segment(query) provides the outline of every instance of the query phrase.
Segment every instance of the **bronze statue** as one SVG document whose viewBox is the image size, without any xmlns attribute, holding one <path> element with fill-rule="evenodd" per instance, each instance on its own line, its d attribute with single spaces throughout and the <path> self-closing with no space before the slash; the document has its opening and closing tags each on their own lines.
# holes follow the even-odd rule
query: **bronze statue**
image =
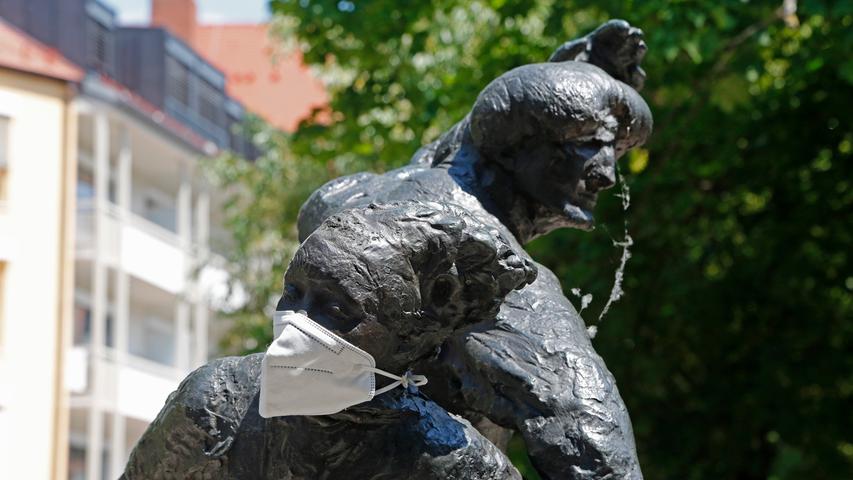
<svg viewBox="0 0 853 480">
<path fill-rule="evenodd" d="M 639 66 L 645 50 L 641 32 L 622 21 L 610 21 L 587 36 L 560 46 L 550 62 L 519 67 L 497 78 L 481 92 L 468 115 L 435 142 L 418 150 L 409 166 L 380 175 L 364 173 L 334 180 L 317 190 L 302 207 L 299 220 L 300 248 L 286 274 L 279 310 L 305 310 L 312 319 L 373 355 L 380 367 L 425 372 L 431 381 L 419 390 L 392 391 L 332 416 L 261 418 L 257 412 L 259 355 L 215 360 L 188 376 L 132 452 L 125 478 L 427 478 L 491 479 L 520 477 L 501 451 L 514 431 L 522 436 L 534 465 L 544 479 L 641 478 L 629 417 L 612 377 L 592 347 L 583 322 L 551 272 L 528 257 L 520 245 L 559 227 L 591 229 L 597 192 L 614 186 L 616 159 L 648 138 L 652 123 L 650 111 L 637 92 L 645 76 Z"/>
</svg>

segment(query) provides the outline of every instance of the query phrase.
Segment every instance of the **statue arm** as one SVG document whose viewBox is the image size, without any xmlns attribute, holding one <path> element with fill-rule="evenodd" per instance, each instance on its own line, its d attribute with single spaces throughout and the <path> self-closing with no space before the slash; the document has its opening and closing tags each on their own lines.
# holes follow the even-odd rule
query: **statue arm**
<svg viewBox="0 0 853 480">
<path fill-rule="evenodd" d="M 214 360 L 190 374 L 169 398 L 158 416 L 134 448 L 123 475 L 122 480 L 162 480 L 179 478 L 234 479 L 361 478 L 365 479 L 398 478 L 405 474 L 412 480 L 440 478 L 487 478 L 497 480 L 520 480 L 520 475 L 507 458 L 464 419 L 451 416 L 435 403 L 416 395 L 404 395 L 398 391 L 334 416 L 261 418 L 257 411 L 261 353 L 244 357 L 230 357 Z M 376 461 L 377 451 L 386 456 L 381 463 Z M 399 447 L 402 438 L 407 444 Z"/>
<path fill-rule="evenodd" d="M 443 348 L 442 357 L 446 383 L 433 385 L 433 394 L 452 410 L 463 412 L 470 417 L 483 415 L 496 424 L 519 432 L 523 437 L 533 464 L 544 478 L 591 479 L 615 478 L 636 480 L 642 477 L 636 454 L 630 419 L 612 376 L 589 342 L 584 325 L 560 290 L 556 278 L 540 265 L 540 279 L 526 289 L 507 298 L 496 325 L 482 326 L 455 335 Z"/>
<path fill-rule="evenodd" d="M 632 26 L 624 20 L 610 20 L 585 36 L 566 42 L 556 49 L 549 58 L 548 62 L 557 62 L 575 61 L 588 63 L 597 66 L 614 78 L 630 86 L 639 91 L 643 88 L 646 76 L 645 72 L 640 65 L 646 53 L 647 49 L 642 30 Z M 413 155 L 410 164 L 421 166 L 434 166 L 445 160 L 465 142 L 470 142 L 468 129 L 471 119 L 469 114 L 451 127 L 433 142 L 422 147 Z"/>
<path fill-rule="evenodd" d="M 578 61 L 588 62 L 601 68 L 613 77 L 631 86 L 638 91 L 642 89 L 646 75 L 640 65 L 647 49 L 642 30 L 632 26 L 624 20 L 610 20 L 586 36 L 564 43 L 549 57 L 549 62 Z"/>
<path fill-rule="evenodd" d="M 214 360 L 191 373 L 168 398 L 163 408 L 138 442 L 131 454 L 122 478 L 127 480 L 140 479 L 150 480 L 176 478 L 204 478 L 219 479 L 232 478 L 239 473 L 258 478 L 256 469 L 262 465 L 260 454 L 264 445 L 262 437 L 239 433 L 241 439 L 240 452 L 235 454 L 235 442 L 239 430 L 245 429 L 244 420 L 248 415 L 258 391 L 261 354 L 242 357 L 230 357 Z M 245 453 L 258 452 L 250 459 Z"/>
</svg>

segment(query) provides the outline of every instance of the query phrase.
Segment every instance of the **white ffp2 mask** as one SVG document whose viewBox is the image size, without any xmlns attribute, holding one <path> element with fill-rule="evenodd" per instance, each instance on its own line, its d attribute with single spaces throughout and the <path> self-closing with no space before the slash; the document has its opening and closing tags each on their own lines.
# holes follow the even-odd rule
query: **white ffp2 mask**
<svg viewBox="0 0 853 480">
<path fill-rule="evenodd" d="M 373 357 L 310 319 L 305 314 L 288 311 L 281 311 L 274 314 L 274 341 L 269 347 L 262 361 L 259 410 L 260 415 L 266 418 L 289 415 L 326 415 L 339 412 L 350 406 L 369 401 L 375 396 L 399 386 L 406 388 L 410 385 L 422 386 L 428 382 L 425 376 L 406 373 L 401 377 L 376 368 Z M 392 383 L 376 391 L 375 373 L 394 379 Z"/>
</svg>

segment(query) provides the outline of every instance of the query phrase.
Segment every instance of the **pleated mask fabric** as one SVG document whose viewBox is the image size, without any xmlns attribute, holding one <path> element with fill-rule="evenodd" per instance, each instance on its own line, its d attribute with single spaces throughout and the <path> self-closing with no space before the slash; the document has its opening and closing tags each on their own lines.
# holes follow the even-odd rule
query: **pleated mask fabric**
<svg viewBox="0 0 853 480">
<path fill-rule="evenodd" d="M 374 357 L 310 319 L 303 312 L 279 311 L 273 316 L 274 338 L 262 361 L 259 412 L 261 416 L 266 418 L 291 415 L 326 415 L 340 412 L 348 407 L 368 401 L 376 396 L 399 386 L 406 388 L 410 385 L 420 386 L 427 383 L 426 377 L 405 372 L 401 377 L 376 368 Z M 377 391 L 375 373 L 396 380 Z"/>
</svg>

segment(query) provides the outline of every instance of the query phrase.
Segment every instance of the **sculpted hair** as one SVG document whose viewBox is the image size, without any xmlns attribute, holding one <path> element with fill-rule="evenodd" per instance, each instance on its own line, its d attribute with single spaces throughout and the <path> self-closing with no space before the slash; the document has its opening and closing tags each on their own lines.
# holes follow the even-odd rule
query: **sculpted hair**
<svg viewBox="0 0 853 480">
<path fill-rule="evenodd" d="M 426 317 L 422 321 L 437 321 L 444 327 L 455 328 L 459 325 L 494 318 L 504 298 L 510 291 L 524 287 L 536 279 L 536 268 L 533 263 L 513 250 L 508 242 L 497 230 L 482 223 L 459 207 L 435 203 L 403 202 L 348 210 L 329 217 L 312 236 L 333 233 L 335 240 L 360 251 L 364 266 L 359 274 L 362 288 L 373 291 L 372 307 L 384 314 L 384 323 L 391 322 L 403 312 L 413 312 Z M 417 287 L 410 290 L 405 285 Z"/>
<path fill-rule="evenodd" d="M 475 146 L 483 152 L 497 154 L 530 138 L 536 138 L 559 143 L 575 140 L 589 135 L 596 125 L 618 126 L 615 141 L 617 151 L 622 153 L 645 142 L 652 129 L 652 117 L 647 104 L 633 88 L 613 78 L 596 66 L 584 62 L 567 61 L 556 63 L 543 63 L 522 66 L 505 73 L 490 83 L 479 95 L 469 116 L 471 137 Z M 613 135 L 601 130 L 594 135 Z M 613 141 L 613 138 L 596 138 L 603 141 Z"/>
</svg>

